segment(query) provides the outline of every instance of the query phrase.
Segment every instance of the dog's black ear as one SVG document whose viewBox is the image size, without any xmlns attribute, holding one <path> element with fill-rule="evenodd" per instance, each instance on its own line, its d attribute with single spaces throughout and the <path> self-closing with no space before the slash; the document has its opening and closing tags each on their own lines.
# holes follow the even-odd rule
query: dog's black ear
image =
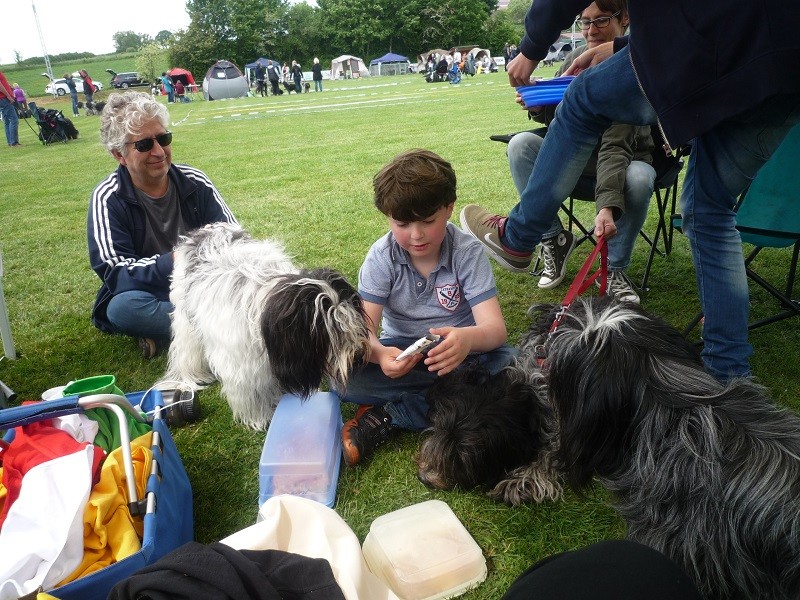
<svg viewBox="0 0 800 600">
<path fill-rule="evenodd" d="M 324 377 L 331 375 L 330 359 L 333 344 L 339 341 L 330 339 L 336 325 L 334 311 L 335 305 L 344 302 L 360 307 L 360 298 L 350 284 L 337 272 L 325 269 L 311 271 L 303 270 L 296 274 L 285 275 L 277 281 L 261 319 L 261 331 L 273 373 L 283 391 L 305 397 L 316 391 L 320 386 Z M 363 338 L 367 339 L 367 331 L 364 325 Z M 328 286 L 333 287 L 333 297 L 329 292 Z"/>
</svg>

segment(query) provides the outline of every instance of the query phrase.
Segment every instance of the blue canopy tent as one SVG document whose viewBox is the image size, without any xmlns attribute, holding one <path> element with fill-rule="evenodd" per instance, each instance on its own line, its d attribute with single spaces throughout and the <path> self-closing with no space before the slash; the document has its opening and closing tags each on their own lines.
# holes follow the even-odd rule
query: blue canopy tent
<svg viewBox="0 0 800 600">
<path fill-rule="evenodd" d="M 253 81 L 255 77 L 254 72 L 257 65 L 261 65 L 262 68 L 266 71 L 267 66 L 270 59 L 273 63 L 278 69 L 280 71 L 282 63 L 276 59 L 272 58 L 266 58 L 262 57 L 251 63 L 245 65 L 245 76 L 248 81 L 249 82 Z"/>
<path fill-rule="evenodd" d="M 408 58 L 404 56 L 396 54 L 390 52 L 379 58 L 373 59 L 370 63 L 369 71 L 371 75 L 392 75 L 405 74 L 409 72 L 410 63 Z"/>
</svg>

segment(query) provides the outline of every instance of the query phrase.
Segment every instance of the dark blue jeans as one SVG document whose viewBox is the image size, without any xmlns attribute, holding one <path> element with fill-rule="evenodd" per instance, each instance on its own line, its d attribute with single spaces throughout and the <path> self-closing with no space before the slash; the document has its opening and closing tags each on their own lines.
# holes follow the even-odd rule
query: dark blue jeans
<svg viewBox="0 0 800 600">
<path fill-rule="evenodd" d="M 368 363 L 361 369 L 355 371 L 352 375 L 345 393 L 339 393 L 343 401 L 364 405 L 382 405 L 391 417 L 393 426 L 414 431 L 421 431 L 430 426 L 427 416 L 428 410 L 426 392 L 439 376 L 427 370 L 427 366 L 420 362 L 414 369 L 401 378 L 393 379 L 386 376 L 376 363 Z M 484 366 L 492 375 L 511 363 L 518 353 L 516 348 L 505 345 L 489 352 L 469 355 L 459 368 L 471 363 L 478 363 Z M 389 338 L 380 341 L 385 346 L 405 349 L 417 340 L 410 338 Z"/>
<path fill-rule="evenodd" d="M 148 292 L 142 291 L 130 291 L 114 295 L 107 308 L 107 317 L 117 333 L 135 337 L 143 337 L 168 339 L 171 335 L 171 313 L 175 310 L 171 302 L 160 300 Z"/>
</svg>

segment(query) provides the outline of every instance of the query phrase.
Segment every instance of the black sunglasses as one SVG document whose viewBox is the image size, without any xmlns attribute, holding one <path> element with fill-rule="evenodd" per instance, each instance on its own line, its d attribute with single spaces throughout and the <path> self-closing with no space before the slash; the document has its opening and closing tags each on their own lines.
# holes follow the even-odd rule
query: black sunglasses
<svg viewBox="0 0 800 600">
<path fill-rule="evenodd" d="M 168 131 L 167 132 L 151 138 L 147 138 L 131 142 L 126 142 L 125 145 L 133 145 L 136 150 L 142 153 L 151 151 L 154 145 L 154 141 L 157 141 L 162 148 L 170 145 L 172 141 L 172 132 Z"/>
</svg>

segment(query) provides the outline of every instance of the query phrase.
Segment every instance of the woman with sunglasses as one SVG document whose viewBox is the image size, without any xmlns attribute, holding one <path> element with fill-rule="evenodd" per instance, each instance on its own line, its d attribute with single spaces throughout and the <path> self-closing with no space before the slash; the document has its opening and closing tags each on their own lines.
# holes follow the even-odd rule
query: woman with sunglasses
<svg viewBox="0 0 800 600">
<path fill-rule="evenodd" d="M 173 308 L 169 300 L 169 287 L 173 264 L 172 250 L 180 235 L 213 222 L 236 222 L 235 217 L 207 176 L 196 168 L 172 163 L 172 133 L 168 130 L 169 116 L 165 106 L 143 92 L 126 92 L 109 95 L 101 120 L 101 141 L 118 164 L 117 169 L 95 188 L 90 201 L 87 230 L 90 264 L 102 282 L 91 317 L 94 325 L 103 331 L 137 337 L 143 357 L 150 358 L 168 343 L 170 336 L 170 314 Z"/>
</svg>

